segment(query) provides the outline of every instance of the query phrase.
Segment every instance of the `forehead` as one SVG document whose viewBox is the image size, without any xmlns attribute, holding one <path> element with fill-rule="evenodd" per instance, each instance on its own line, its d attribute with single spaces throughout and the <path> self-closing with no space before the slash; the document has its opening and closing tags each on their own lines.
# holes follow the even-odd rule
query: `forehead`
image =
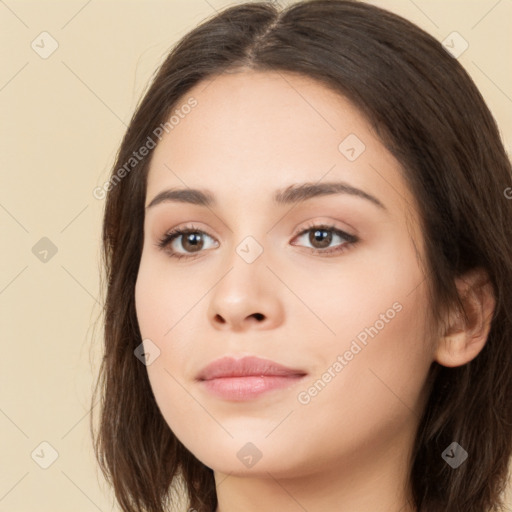
<svg viewBox="0 0 512 512">
<path fill-rule="evenodd" d="M 269 205 L 275 189 L 284 188 L 291 183 L 342 180 L 381 198 L 383 202 L 402 211 L 415 203 L 402 178 L 399 164 L 379 140 L 368 121 L 349 100 L 317 81 L 305 76 L 284 72 L 265 72 L 245 70 L 218 75 L 201 82 L 187 92 L 174 107 L 172 127 L 164 135 L 154 150 L 149 171 L 146 204 L 163 189 L 177 187 L 206 188 L 212 191 L 219 201 L 248 208 L 263 200 Z M 192 100 L 196 103 L 193 108 L 182 108 Z"/>
<path fill-rule="evenodd" d="M 263 72 L 251 70 L 244 70 L 218 75 L 197 84 L 173 108 L 173 123 L 155 151 L 154 161 L 163 152 L 189 157 L 187 161 L 207 158 L 232 156 L 239 165 L 245 155 L 253 157 L 241 168 L 252 168 L 255 157 L 258 161 L 278 161 L 282 155 L 289 161 L 292 157 L 299 161 L 305 156 L 323 153 L 328 157 L 339 154 L 338 145 L 346 135 L 353 134 L 369 143 L 375 138 L 368 123 L 353 105 L 343 97 L 311 78 L 284 72 Z M 186 114 L 180 116 L 180 111 L 191 98 L 198 104 Z M 186 145 L 187 150 L 197 149 L 186 156 L 181 149 Z"/>
</svg>

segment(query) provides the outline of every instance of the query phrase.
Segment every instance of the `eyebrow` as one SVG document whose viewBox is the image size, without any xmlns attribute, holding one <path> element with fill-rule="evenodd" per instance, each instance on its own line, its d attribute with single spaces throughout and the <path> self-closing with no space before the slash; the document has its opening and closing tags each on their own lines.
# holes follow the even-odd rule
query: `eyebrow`
<svg viewBox="0 0 512 512">
<path fill-rule="evenodd" d="M 276 190 L 273 196 L 274 203 L 278 205 L 283 205 L 292 204 L 317 197 L 338 194 L 346 194 L 358 197 L 369 201 L 378 207 L 386 211 L 388 210 L 379 199 L 368 193 L 343 182 L 325 182 L 323 183 L 307 183 L 293 184 L 283 189 Z M 166 202 L 178 202 L 192 204 L 207 207 L 213 207 L 217 205 L 216 199 L 210 190 L 202 189 L 197 189 L 187 188 L 183 189 L 176 188 L 165 190 L 157 194 L 146 207 L 147 209 Z"/>
</svg>

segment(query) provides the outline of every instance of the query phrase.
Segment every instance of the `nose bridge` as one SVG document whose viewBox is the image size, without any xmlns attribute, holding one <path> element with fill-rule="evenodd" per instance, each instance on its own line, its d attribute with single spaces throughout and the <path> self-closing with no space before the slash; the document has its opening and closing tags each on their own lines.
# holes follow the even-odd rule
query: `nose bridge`
<svg viewBox="0 0 512 512">
<path fill-rule="evenodd" d="M 231 327 L 240 326 L 245 322 L 257 319 L 259 323 L 268 324 L 268 319 L 275 316 L 278 299 L 272 274 L 267 267 L 267 252 L 264 245 L 267 228 L 261 219 L 250 223 L 242 221 L 232 228 L 232 238 L 231 253 L 223 263 L 225 270 L 222 277 L 212 291 L 209 307 L 209 316 L 211 321 L 230 324 Z"/>
<path fill-rule="evenodd" d="M 231 211 L 234 212 L 232 218 L 236 220 L 232 223 L 230 236 L 232 239 L 230 245 L 233 249 L 234 254 L 232 256 L 231 263 L 234 264 L 240 260 L 250 267 L 256 262 L 267 258 L 263 258 L 268 242 L 269 221 L 265 213 L 266 208 L 254 195 L 251 197 L 240 194 L 233 194 L 234 199 L 230 204 Z"/>
<path fill-rule="evenodd" d="M 262 239 L 265 234 L 248 234 L 251 232 L 242 228 L 233 232 L 233 242 L 230 249 L 231 253 L 224 262 L 228 268 L 228 272 L 224 277 L 230 284 L 230 286 L 257 286 L 266 281 L 265 276 L 268 272 L 266 265 L 268 246 Z M 263 230 L 257 232 L 263 233 Z"/>
</svg>

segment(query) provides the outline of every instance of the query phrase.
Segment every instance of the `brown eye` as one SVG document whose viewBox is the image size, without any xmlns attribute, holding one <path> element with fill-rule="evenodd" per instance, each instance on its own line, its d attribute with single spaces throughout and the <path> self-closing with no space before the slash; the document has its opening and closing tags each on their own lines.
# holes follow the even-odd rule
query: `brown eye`
<svg viewBox="0 0 512 512">
<path fill-rule="evenodd" d="M 165 234 L 163 238 L 157 243 L 158 247 L 165 250 L 172 257 L 179 258 L 192 258 L 204 251 L 202 250 L 219 246 L 218 242 L 205 232 L 193 226 L 180 229 L 175 229 Z M 295 238 L 303 237 L 308 233 L 308 241 L 312 252 L 325 255 L 337 254 L 342 252 L 360 240 L 357 237 L 349 234 L 331 225 L 312 225 L 295 236 Z M 209 248 L 207 241 L 209 239 L 213 240 L 213 244 Z M 331 244 L 338 239 L 342 241 L 331 247 Z"/>
<path fill-rule="evenodd" d="M 310 245 L 314 253 L 325 254 L 338 253 L 343 251 L 360 240 L 355 236 L 349 234 L 331 225 L 312 225 L 298 234 L 295 238 L 303 237 L 308 234 L 307 240 Z M 341 240 L 341 242 L 331 248 L 328 247 L 336 240 Z"/>
<path fill-rule="evenodd" d="M 208 237 L 213 240 L 213 238 L 201 230 L 191 227 L 190 228 L 178 229 L 173 230 L 165 235 L 157 244 L 161 249 L 165 249 L 171 256 L 179 258 L 192 256 L 196 253 L 200 253 L 205 246 L 205 241 Z"/>
<path fill-rule="evenodd" d="M 329 246 L 332 240 L 333 236 L 331 231 L 324 229 L 318 229 L 316 230 L 311 230 L 309 236 L 309 242 L 316 248 L 325 248 Z"/>
<path fill-rule="evenodd" d="M 196 232 L 191 233 L 187 233 L 182 235 L 181 241 L 181 245 L 188 253 L 188 251 L 192 252 L 196 252 L 201 250 L 204 244 L 204 240 L 202 239 L 202 235 Z"/>
</svg>

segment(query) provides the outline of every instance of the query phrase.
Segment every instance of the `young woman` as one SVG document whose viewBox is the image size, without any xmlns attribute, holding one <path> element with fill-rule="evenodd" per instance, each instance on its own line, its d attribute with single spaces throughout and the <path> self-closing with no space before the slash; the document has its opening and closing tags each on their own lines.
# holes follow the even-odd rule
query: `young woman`
<svg viewBox="0 0 512 512">
<path fill-rule="evenodd" d="M 512 446 L 512 172 L 496 124 L 469 75 L 439 42 L 405 19 L 366 3 L 341 0 L 312 0 L 280 9 L 271 3 L 246 3 L 224 10 L 185 36 L 167 57 L 134 114 L 119 151 L 108 187 L 103 233 L 106 279 L 105 354 L 96 391 L 102 396 L 99 430 L 94 435 L 96 456 L 124 512 L 169 512 L 185 491 L 190 509 L 202 512 L 266 511 L 423 512 L 490 512 L 501 510 Z"/>
</svg>

